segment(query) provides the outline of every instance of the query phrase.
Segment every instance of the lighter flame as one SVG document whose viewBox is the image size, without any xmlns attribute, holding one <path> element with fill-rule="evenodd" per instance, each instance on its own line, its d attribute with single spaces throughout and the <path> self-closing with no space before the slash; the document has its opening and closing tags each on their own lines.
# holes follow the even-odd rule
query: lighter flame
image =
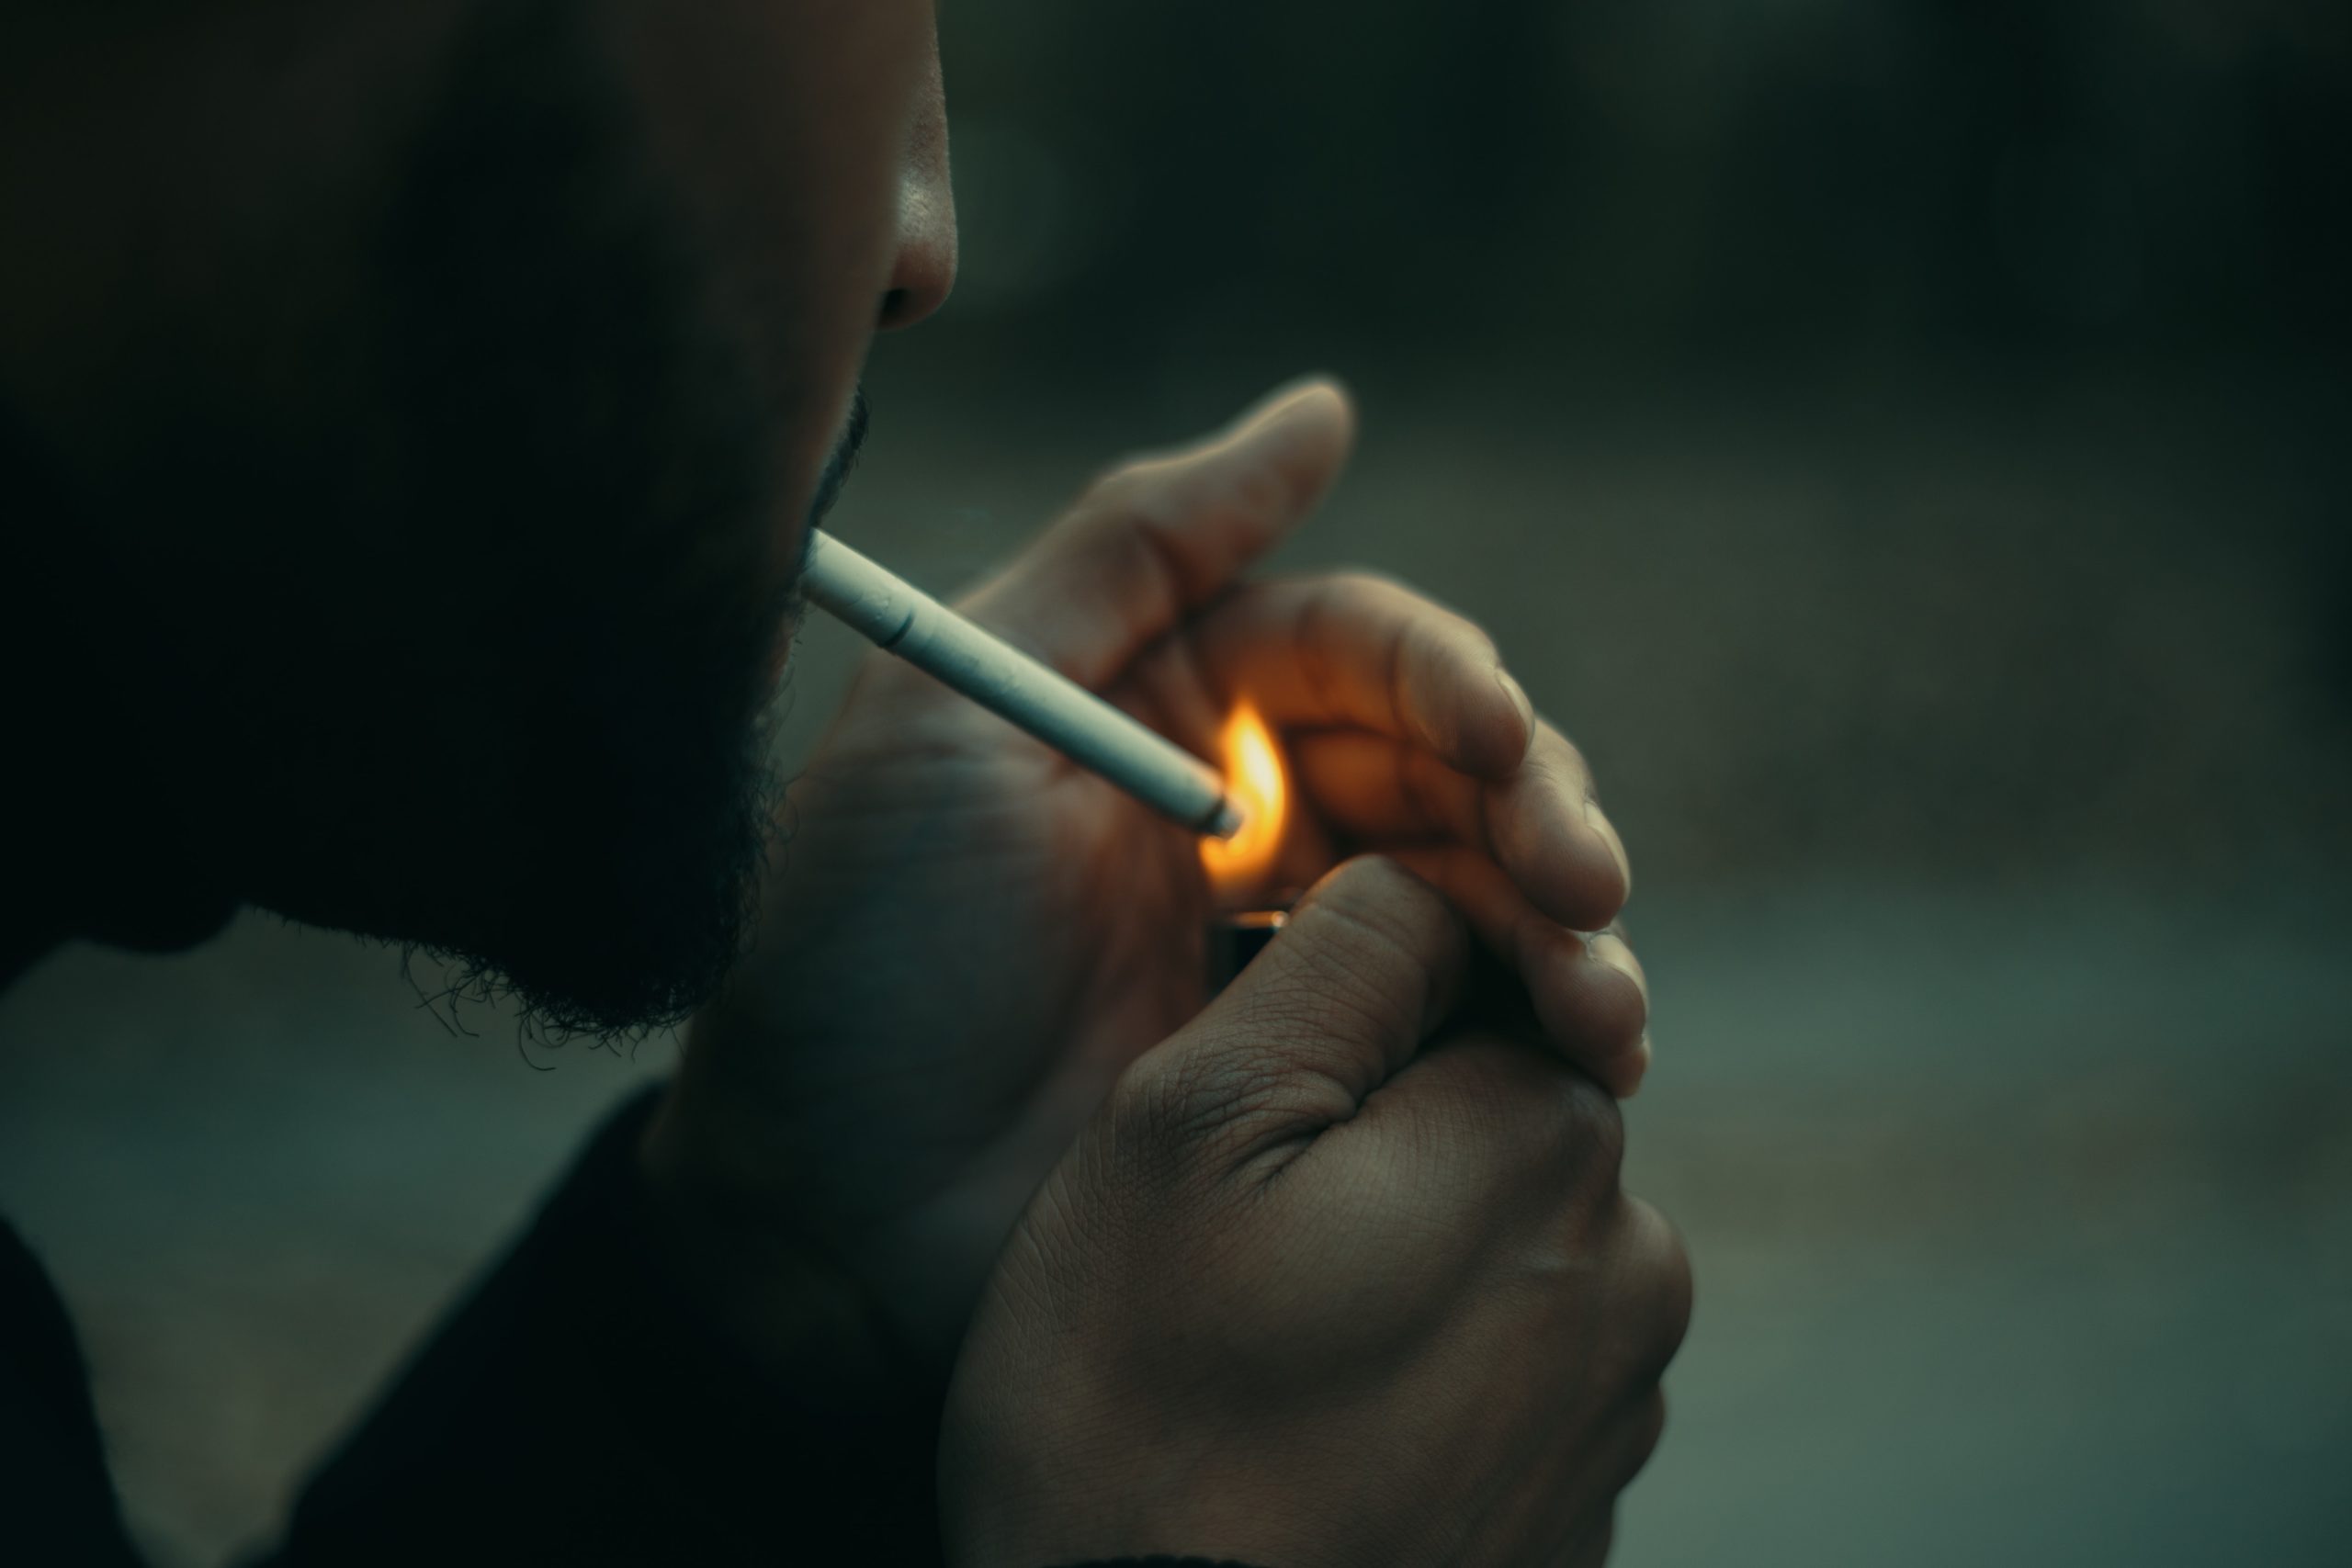
<svg viewBox="0 0 2352 1568">
<path fill-rule="evenodd" d="M 1202 859 L 1213 888 L 1221 895 L 1244 896 L 1260 891 L 1273 870 L 1286 821 L 1288 786 L 1283 764 L 1270 729 L 1254 707 L 1244 702 L 1229 718 L 1219 739 L 1228 795 L 1247 814 L 1242 828 L 1230 840 L 1202 839 Z"/>
</svg>

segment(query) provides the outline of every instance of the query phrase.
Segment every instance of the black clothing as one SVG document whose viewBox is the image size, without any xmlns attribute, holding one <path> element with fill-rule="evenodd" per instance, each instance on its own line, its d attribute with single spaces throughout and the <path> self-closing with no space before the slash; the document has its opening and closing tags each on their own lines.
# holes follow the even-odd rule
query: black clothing
<svg viewBox="0 0 2352 1568">
<path fill-rule="evenodd" d="M 46 1275 L 11 1225 L 0 1220 L 0 1542 L 14 1541 L 30 1547 L 19 1560 L 42 1564 L 136 1565 L 137 1558 L 125 1536 L 88 1393 L 86 1371 L 62 1303 Z"/>
<path fill-rule="evenodd" d="M 648 1093 L 613 1116 L 519 1244 L 453 1313 L 300 1497 L 283 1544 L 257 1568 L 527 1568 L 527 1564 L 687 1566 L 937 1562 L 933 1455 L 944 1380 L 918 1372 L 911 1356 L 892 1368 L 844 1367 L 817 1346 L 786 1382 L 743 1364 L 649 1263 L 632 1152 L 654 1099 Z M 35 1568 L 138 1568 L 109 1482 L 80 1352 L 58 1293 L 12 1228 L 0 1222 L 0 1559 Z"/>
</svg>

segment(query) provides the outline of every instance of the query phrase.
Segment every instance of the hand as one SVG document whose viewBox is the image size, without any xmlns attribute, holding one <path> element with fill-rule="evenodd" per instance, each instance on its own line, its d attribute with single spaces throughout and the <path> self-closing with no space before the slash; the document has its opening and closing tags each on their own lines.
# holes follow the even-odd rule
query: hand
<svg viewBox="0 0 2352 1568">
<path fill-rule="evenodd" d="M 944 1365 L 1013 1219 L 1119 1073 L 1200 1010 L 1207 894 L 1193 838 L 899 660 L 875 656 L 789 800 L 757 942 L 725 997 L 695 1021 L 681 1077 L 647 1146 L 650 1169 L 669 1189 L 818 1251 L 863 1281 Z M 1351 575 L 1244 582 L 1242 572 L 1312 512 L 1344 464 L 1354 418 L 1338 389 L 1317 381 L 1277 395 L 1212 441 L 1113 469 L 1018 559 L 958 607 L 1205 755 L 1237 696 L 1247 693 L 1289 744 L 1302 808 L 1293 885 L 1312 879 L 1348 849 L 1390 848 L 1453 897 L 1523 976 L 1553 1043 L 1620 1092 L 1631 1092 L 1648 1057 L 1639 966 L 1607 927 L 1629 889 L 1623 853 L 1573 748 L 1534 716 L 1484 632 L 1395 584 Z"/>
<path fill-rule="evenodd" d="M 1474 1568 L 1596 1562 L 1606 1553 L 1615 1495 L 1647 1459 L 1664 1419 L 1657 1380 L 1679 1342 L 1690 1311 L 1688 1266 L 1663 1220 L 1619 1190 L 1620 1120 L 1608 1097 L 1542 1049 L 1443 1028 L 1464 981 L 1465 932 L 1441 897 L 1389 863 L 1367 859 L 1341 868 L 1203 1018 L 1136 1062 L 1036 1195 L 985 1293 L 953 1382 L 942 1445 L 942 1517 L 953 1564 L 986 1568 L 1179 1552 L 1295 1568 L 1444 1563 Z"/>
</svg>

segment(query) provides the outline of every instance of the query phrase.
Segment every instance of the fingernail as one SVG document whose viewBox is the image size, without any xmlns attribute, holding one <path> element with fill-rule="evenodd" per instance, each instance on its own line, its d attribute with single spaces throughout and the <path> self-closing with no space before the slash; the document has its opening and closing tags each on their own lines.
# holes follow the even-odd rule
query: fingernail
<svg viewBox="0 0 2352 1568">
<path fill-rule="evenodd" d="M 1626 897 L 1630 897 L 1633 886 L 1633 876 L 1627 853 L 1621 839 L 1613 826 L 1594 799 L 1588 798 L 1583 807 L 1586 823 L 1602 840 L 1611 854 L 1619 869 Z"/>
<path fill-rule="evenodd" d="M 1588 938 L 1587 950 L 1591 957 L 1625 976 L 1639 988 L 1645 1010 L 1649 1000 L 1649 991 L 1642 967 L 1627 943 L 1612 931 L 1604 931 Z"/>
<path fill-rule="evenodd" d="M 1523 732 L 1532 743 L 1535 727 L 1534 711 L 1530 698 L 1520 682 L 1507 671 L 1498 666 L 1495 672 L 1496 681 L 1521 716 Z"/>
</svg>

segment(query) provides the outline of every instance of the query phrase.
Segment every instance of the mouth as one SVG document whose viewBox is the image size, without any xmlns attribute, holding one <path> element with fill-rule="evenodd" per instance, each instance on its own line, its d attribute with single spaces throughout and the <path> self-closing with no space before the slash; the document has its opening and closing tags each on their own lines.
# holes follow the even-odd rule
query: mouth
<svg viewBox="0 0 2352 1568">
<path fill-rule="evenodd" d="M 845 421 L 822 469 L 807 516 L 807 532 L 812 532 L 820 525 L 834 505 L 862 454 L 870 423 L 870 406 L 861 385 L 854 389 Z"/>
<path fill-rule="evenodd" d="M 823 468 L 807 513 L 788 576 L 771 616 L 775 631 L 764 668 L 763 695 L 771 700 L 782 683 L 805 607 L 797 584 L 816 533 L 838 500 L 862 454 L 870 422 L 869 405 L 862 385 L 854 389 L 849 410 Z"/>
</svg>

